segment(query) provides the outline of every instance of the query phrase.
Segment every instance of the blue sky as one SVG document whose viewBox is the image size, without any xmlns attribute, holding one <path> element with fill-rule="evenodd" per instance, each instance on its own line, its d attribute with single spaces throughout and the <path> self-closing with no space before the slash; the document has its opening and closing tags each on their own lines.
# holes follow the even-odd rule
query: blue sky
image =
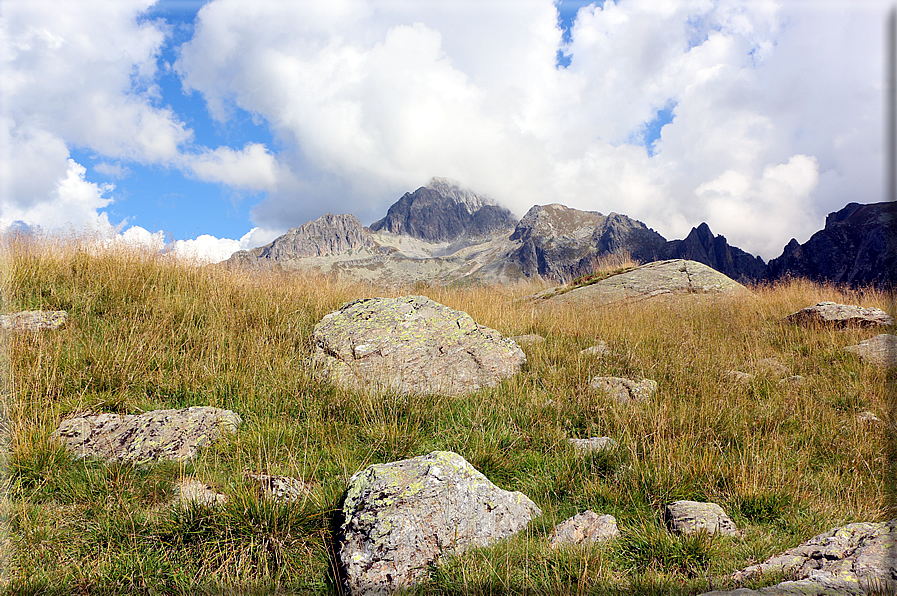
<svg viewBox="0 0 897 596">
<path fill-rule="evenodd" d="M 250 248 L 325 212 L 353 212 L 366 224 L 382 216 L 392 202 L 436 176 L 446 176 L 502 202 L 520 216 L 533 204 L 560 202 L 576 208 L 627 213 L 673 239 L 703 221 L 737 245 L 767 259 L 778 255 L 791 236 L 803 241 L 821 225 L 825 214 L 851 201 L 883 201 L 882 35 L 889 2 L 716 1 L 607 1 L 497 0 L 475 3 L 336 0 L 328 3 L 161 0 L 3 1 L 4 67 L 0 73 L 4 151 L 0 156 L 0 226 L 93 229 L 142 241 L 163 237 L 180 250 L 216 260 L 239 248 Z"/>
</svg>

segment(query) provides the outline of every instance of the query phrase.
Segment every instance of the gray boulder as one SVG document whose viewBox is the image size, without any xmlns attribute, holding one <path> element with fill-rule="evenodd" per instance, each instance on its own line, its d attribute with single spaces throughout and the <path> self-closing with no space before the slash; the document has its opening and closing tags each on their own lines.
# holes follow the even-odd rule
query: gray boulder
<svg viewBox="0 0 897 596">
<path fill-rule="evenodd" d="M 587 510 L 562 522 L 556 526 L 549 539 L 549 545 L 553 548 L 568 545 L 577 545 L 592 544 L 612 539 L 619 535 L 616 519 L 610 515 L 599 515 L 591 510 Z"/>
<path fill-rule="evenodd" d="M 137 415 L 123 415 L 107 413 L 72 417 L 62 421 L 53 435 L 58 438 L 78 457 L 95 457 L 110 461 L 139 462 L 158 459 L 185 460 L 193 458 L 202 447 L 220 439 L 223 433 L 234 433 L 242 421 L 240 417 L 232 411 L 206 406 L 197 406 L 178 410 L 156 410 Z"/>
<path fill-rule="evenodd" d="M 863 359 L 877 366 L 884 367 L 890 367 L 897 366 L 897 336 L 888 334 L 879 334 L 872 338 L 863 341 L 856 345 L 845 347 L 844 350 L 855 354 L 859 356 Z"/>
<path fill-rule="evenodd" d="M 62 326 L 67 320 L 67 311 L 50 311 L 36 310 L 34 311 L 23 311 L 0 316 L 0 329 L 11 331 L 28 331 L 55 330 Z"/>
<path fill-rule="evenodd" d="M 877 587 L 880 593 L 892 593 L 897 587 L 897 560 L 894 553 L 897 548 L 897 519 L 888 522 L 870 523 L 854 523 L 825 532 L 780 555 L 775 556 L 760 564 L 748 567 L 734 574 L 733 579 L 738 582 L 772 572 L 782 572 L 795 577 L 797 581 L 786 581 L 775 586 L 754 590 L 741 589 L 737 590 L 708 592 L 701 596 L 761 596 L 777 594 L 848 595 L 867 594 Z"/>
<path fill-rule="evenodd" d="M 492 329 L 478 324 L 466 313 L 454 310 L 422 296 L 406 296 L 398 298 L 372 298 L 350 302 L 337 311 L 326 315 L 314 328 L 315 355 L 313 361 L 324 378 L 342 387 L 397 391 L 403 393 L 441 393 L 449 395 L 459 395 L 498 385 L 501 380 L 517 373 L 526 358 L 519 346 Z"/>
<path fill-rule="evenodd" d="M 657 383 L 653 380 L 646 379 L 639 381 L 624 378 L 603 376 L 593 377 L 590 383 L 591 387 L 596 390 L 603 391 L 609 396 L 620 403 L 627 403 L 631 401 L 646 400 L 653 396 L 657 389 Z"/>
<path fill-rule="evenodd" d="M 470 547 L 484 547 L 511 536 L 525 528 L 542 511 L 521 492 L 510 492 L 498 488 L 456 453 L 435 451 L 427 455 L 396 462 L 373 465 L 354 475 L 350 480 L 343 507 L 345 519 L 339 533 L 339 557 L 344 570 L 346 587 L 352 595 L 390 594 L 402 588 L 411 586 L 425 577 L 427 566 L 437 561 L 444 554 L 458 554 Z"/>
<path fill-rule="evenodd" d="M 693 534 L 705 530 L 708 534 L 737 535 L 738 530 L 735 524 L 718 504 L 706 502 L 698 502 L 686 500 L 681 500 L 668 504 L 665 508 L 664 516 L 670 530 L 682 534 Z"/>
<path fill-rule="evenodd" d="M 577 454 L 584 454 L 612 449 L 616 448 L 618 444 L 614 439 L 607 437 L 592 437 L 587 439 L 569 438 L 568 441 L 573 447 Z"/>
<path fill-rule="evenodd" d="M 606 354 L 608 351 L 608 347 L 606 341 L 601 340 L 595 345 L 581 350 L 580 354 L 584 356 L 600 356 Z"/>
<path fill-rule="evenodd" d="M 510 338 L 516 343 L 520 345 L 532 345 L 544 343 L 545 338 L 537 334 L 525 334 L 527 335 L 513 336 Z"/>
<path fill-rule="evenodd" d="M 784 318 L 788 322 L 813 326 L 826 326 L 839 328 L 849 326 L 865 327 L 886 326 L 893 324 L 893 318 L 881 309 L 873 307 L 866 308 L 853 305 L 845 305 L 828 301 L 824 301 L 800 310 Z"/>
</svg>

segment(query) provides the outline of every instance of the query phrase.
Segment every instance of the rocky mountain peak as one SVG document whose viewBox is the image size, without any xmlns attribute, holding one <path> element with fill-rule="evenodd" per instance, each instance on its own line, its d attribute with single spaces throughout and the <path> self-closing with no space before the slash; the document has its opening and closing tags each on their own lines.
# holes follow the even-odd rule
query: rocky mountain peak
<svg viewBox="0 0 897 596">
<path fill-rule="evenodd" d="M 424 187 L 435 192 L 444 199 L 449 199 L 459 204 L 466 206 L 470 213 L 474 213 L 484 206 L 490 205 L 497 206 L 498 204 L 495 200 L 488 196 L 475 193 L 469 189 L 463 188 L 459 182 L 448 178 L 440 177 L 432 177 Z"/>
</svg>

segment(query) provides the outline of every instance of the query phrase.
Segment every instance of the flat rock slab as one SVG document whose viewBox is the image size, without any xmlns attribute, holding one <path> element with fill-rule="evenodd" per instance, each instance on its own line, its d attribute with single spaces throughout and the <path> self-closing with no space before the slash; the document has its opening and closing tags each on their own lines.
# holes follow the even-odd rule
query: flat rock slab
<svg viewBox="0 0 897 596">
<path fill-rule="evenodd" d="M 856 345 L 845 347 L 844 350 L 858 355 L 864 360 L 881 367 L 890 367 L 897 366 L 897 336 L 888 334 L 879 334 L 872 338 L 863 341 Z"/>
<path fill-rule="evenodd" d="M 609 450 L 616 448 L 618 444 L 615 440 L 609 437 L 592 437 L 587 439 L 569 438 L 568 441 L 573 447 L 577 454 L 584 454 Z"/>
<path fill-rule="evenodd" d="M 665 508 L 664 516 L 670 530 L 682 534 L 692 534 L 705 531 L 709 534 L 732 535 L 737 535 L 738 530 L 735 524 L 718 504 L 706 502 L 700 502 L 681 500 L 668 504 Z"/>
<path fill-rule="evenodd" d="M 893 324 L 893 318 L 881 309 L 873 307 L 863 307 L 852 305 L 846 305 L 828 301 L 823 301 L 786 316 L 784 321 L 811 326 L 825 326 L 839 328 L 849 326 L 865 327 L 888 326 Z"/>
<path fill-rule="evenodd" d="M 468 314 L 447 307 L 422 296 L 406 296 L 399 298 L 373 298 L 350 302 L 337 311 L 326 315 L 314 328 L 315 353 L 314 362 L 325 379 L 341 387 L 359 389 L 390 390 L 402 393 L 462 395 L 486 387 L 496 386 L 505 378 L 517 373 L 526 358 L 519 346 L 493 329 L 477 324 Z"/>
<path fill-rule="evenodd" d="M 254 472 L 247 470 L 244 473 L 244 477 L 255 483 L 258 487 L 260 496 L 282 503 L 285 502 L 297 502 L 304 496 L 310 492 L 311 488 L 307 483 L 297 478 L 285 476 L 272 475 L 262 472 Z"/>
<path fill-rule="evenodd" d="M 772 572 L 782 572 L 794 576 L 796 580 L 757 590 L 742 589 L 729 591 L 707 592 L 703 596 L 741 595 L 748 596 L 774 594 L 809 594 L 844 595 L 868 593 L 870 585 L 889 586 L 894 590 L 897 585 L 897 519 L 886 522 L 873 523 L 869 522 L 849 524 L 818 535 L 796 547 L 769 559 L 763 563 L 746 568 L 733 575 L 733 580 L 738 582 Z M 893 593 L 885 589 L 884 593 Z"/>
<path fill-rule="evenodd" d="M 427 566 L 437 561 L 443 553 L 462 553 L 466 548 L 487 546 L 523 530 L 542 511 L 522 493 L 505 491 L 497 487 L 458 454 L 437 451 L 426 455 L 396 462 L 373 465 L 354 475 L 350 480 L 343 507 L 345 519 L 339 534 L 339 555 L 349 593 L 356 595 L 391 594 L 404 587 L 410 587 L 426 575 Z"/>
<path fill-rule="evenodd" d="M 64 325 L 67 319 L 67 311 L 50 311 L 36 310 L 34 311 L 23 311 L 0 316 L 0 329 L 11 331 L 28 331 L 55 330 Z"/>
<path fill-rule="evenodd" d="M 159 459 L 186 460 L 193 458 L 200 448 L 217 440 L 225 433 L 235 432 L 242 420 L 237 414 L 231 411 L 207 406 L 195 406 L 190 408 L 152 411 L 137 415 L 123 415 L 108 413 L 74 417 L 62 421 L 54 433 L 76 457 L 97 457 L 107 461 L 140 462 Z"/>
<path fill-rule="evenodd" d="M 639 381 L 624 378 L 599 376 L 594 378 L 590 381 L 590 385 L 593 389 L 603 391 L 620 403 L 627 403 L 631 401 L 646 400 L 653 396 L 657 389 L 657 382 L 647 379 Z"/>
<path fill-rule="evenodd" d="M 593 544 L 616 538 L 619 534 L 616 518 L 610 515 L 599 515 L 591 510 L 587 510 L 562 522 L 556 526 L 549 539 L 549 545 L 553 548 L 568 545 L 578 545 Z"/>
<path fill-rule="evenodd" d="M 649 263 L 630 271 L 611 276 L 596 283 L 569 290 L 562 288 L 541 293 L 533 297 L 545 297 L 552 302 L 587 302 L 591 304 L 608 304 L 621 301 L 629 301 L 647 299 L 665 295 L 715 294 L 735 294 L 748 292 L 747 288 L 721 273 L 701 263 L 682 259 L 676 259 Z"/>
</svg>

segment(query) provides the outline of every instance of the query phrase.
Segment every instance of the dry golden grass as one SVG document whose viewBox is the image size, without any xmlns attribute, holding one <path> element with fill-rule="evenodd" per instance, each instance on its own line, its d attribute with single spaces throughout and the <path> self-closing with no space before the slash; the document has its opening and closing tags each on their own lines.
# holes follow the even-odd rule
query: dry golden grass
<svg viewBox="0 0 897 596">
<path fill-rule="evenodd" d="M 9 592 L 106 592 L 187 593 L 224 586 L 259 592 L 291 591 L 334 592 L 331 525 L 348 477 L 364 466 L 443 449 L 458 452 L 500 486 L 529 494 L 546 513 L 523 535 L 493 548 L 473 551 L 436 567 L 423 593 L 614 593 L 617 585 L 631 593 L 697 593 L 708 587 L 708 576 L 720 577 L 842 523 L 892 517 L 890 438 L 893 376 L 862 362 L 841 349 L 879 331 L 809 329 L 781 323 L 782 316 L 824 299 L 894 310 L 888 295 L 872 290 L 850 292 L 797 280 L 753 288 L 753 294 L 724 298 L 700 296 L 594 308 L 518 301 L 543 285 L 391 288 L 337 281 L 321 275 L 233 271 L 178 262 L 165 255 L 121 246 L 98 250 L 91 239 L 8 240 L 3 257 L 3 312 L 37 308 L 69 311 L 69 323 L 57 332 L 4 336 L 6 565 L 0 578 Z M 499 386 L 468 397 L 369 395 L 341 391 L 316 380 L 307 363 L 313 326 L 323 315 L 358 297 L 422 293 L 508 335 L 540 333 L 547 341 L 528 348 L 523 372 Z M 63 416 L 82 411 L 133 412 L 207 404 L 236 410 L 245 420 L 239 432 L 185 464 L 161 463 L 145 467 L 72 460 L 49 436 Z M 681 498 L 718 501 L 745 531 L 739 539 L 689 540 L 668 535 L 659 516 L 664 503 Z M 549 551 L 545 537 L 554 524 L 586 508 L 618 517 L 622 539 L 601 547 L 564 552 Z M 293 507 L 259 503 L 239 475 L 246 467 L 299 477 L 315 485 L 308 498 Z M 194 475 L 219 487 L 232 501 L 225 509 L 173 513 L 164 507 L 179 475 Z M 647 403 L 622 406 L 588 388 L 596 374 L 656 379 L 659 393 Z M 613 454 L 575 457 L 567 437 L 613 436 L 621 445 Z M 774 357 L 805 380 L 800 386 L 780 385 L 776 377 L 755 369 L 759 360 Z M 602 339 L 610 351 L 598 359 L 579 352 Z M 759 373 L 749 382 L 735 382 L 729 370 Z M 869 409 L 885 423 L 860 422 L 857 413 Z"/>
</svg>

